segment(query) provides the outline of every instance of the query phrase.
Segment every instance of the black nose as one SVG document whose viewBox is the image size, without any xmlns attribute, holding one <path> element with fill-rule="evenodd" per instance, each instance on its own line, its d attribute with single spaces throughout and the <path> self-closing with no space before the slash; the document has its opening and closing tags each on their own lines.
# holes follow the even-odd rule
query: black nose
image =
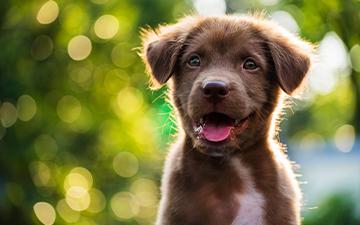
<svg viewBox="0 0 360 225">
<path fill-rule="evenodd" d="M 205 97 L 210 99 L 217 100 L 225 98 L 229 92 L 229 90 L 228 86 L 225 82 L 217 80 L 211 80 L 213 81 L 208 81 L 204 82 L 202 87 L 203 89 L 203 93 Z"/>
</svg>

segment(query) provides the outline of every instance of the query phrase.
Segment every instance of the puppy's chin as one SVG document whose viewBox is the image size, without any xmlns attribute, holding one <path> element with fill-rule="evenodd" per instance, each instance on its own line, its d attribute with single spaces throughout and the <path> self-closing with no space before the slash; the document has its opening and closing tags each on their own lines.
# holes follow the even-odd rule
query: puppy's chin
<svg viewBox="0 0 360 225">
<path fill-rule="evenodd" d="M 222 142 L 217 143 L 208 141 L 203 139 L 195 138 L 197 139 L 193 140 L 194 144 L 194 148 L 201 153 L 207 155 L 211 157 L 226 157 L 239 150 L 238 146 L 234 140 L 226 140 Z"/>
</svg>

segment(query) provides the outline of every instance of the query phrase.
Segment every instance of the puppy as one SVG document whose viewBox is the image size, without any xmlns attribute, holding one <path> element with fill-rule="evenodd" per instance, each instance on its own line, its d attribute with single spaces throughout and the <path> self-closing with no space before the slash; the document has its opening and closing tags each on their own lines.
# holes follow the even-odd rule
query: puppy
<svg viewBox="0 0 360 225">
<path fill-rule="evenodd" d="M 179 125 L 178 141 L 172 146 L 166 161 L 162 183 L 162 195 L 156 225 L 300 225 L 300 209 L 301 193 L 290 164 L 280 144 L 274 140 L 277 119 L 283 92 L 289 95 L 301 84 L 311 64 L 312 45 L 293 36 L 272 22 L 253 16 L 235 16 L 201 17 L 194 16 L 184 18 L 174 25 L 162 26 L 157 31 L 147 30 L 143 36 L 143 59 L 152 78 L 152 82 L 155 87 L 168 83 L 170 98 L 176 109 Z"/>
</svg>

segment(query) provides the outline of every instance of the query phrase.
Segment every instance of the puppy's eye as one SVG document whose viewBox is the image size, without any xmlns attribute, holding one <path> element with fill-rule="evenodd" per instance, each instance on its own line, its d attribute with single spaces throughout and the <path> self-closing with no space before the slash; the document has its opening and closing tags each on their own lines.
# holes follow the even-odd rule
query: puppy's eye
<svg viewBox="0 0 360 225">
<path fill-rule="evenodd" d="M 187 62 L 189 66 L 194 67 L 199 67 L 200 65 L 200 58 L 199 56 L 195 54 L 196 55 L 192 55 L 189 59 L 188 62 Z"/>
<path fill-rule="evenodd" d="M 258 67 L 254 60 L 250 58 L 248 58 L 244 61 L 243 66 L 243 68 L 249 70 L 254 70 L 258 68 Z"/>
</svg>

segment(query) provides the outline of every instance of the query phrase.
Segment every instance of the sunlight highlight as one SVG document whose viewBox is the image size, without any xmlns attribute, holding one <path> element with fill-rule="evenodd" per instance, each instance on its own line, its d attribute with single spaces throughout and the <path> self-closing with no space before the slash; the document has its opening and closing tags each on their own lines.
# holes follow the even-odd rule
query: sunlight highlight
<svg viewBox="0 0 360 225">
<path fill-rule="evenodd" d="M 226 4 L 225 0 L 193 0 L 194 6 L 199 15 L 209 16 L 214 15 L 224 15 L 226 11 Z"/>
<path fill-rule="evenodd" d="M 89 206 L 91 201 L 90 196 L 88 192 L 85 188 L 78 186 L 72 186 L 67 190 L 65 199 L 67 204 L 69 205 L 69 207 L 76 211 L 82 211 L 86 210 Z"/>
<path fill-rule="evenodd" d="M 52 205 L 46 202 L 37 202 L 33 207 L 34 212 L 39 221 L 45 225 L 50 225 L 54 224 L 56 217 L 55 209 L 54 209 Z"/>
<path fill-rule="evenodd" d="M 61 120 L 67 123 L 71 123 L 77 120 L 80 116 L 82 107 L 80 101 L 75 98 L 75 97 L 68 95 L 64 96 L 63 96 L 59 101 L 57 105 L 57 113 Z"/>
<path fill-rule="evenodd" d="M 23 95 L 18 98 L 17 105 L 18 116 L 19 120 L 24 121 L 30 121 L 35 115 L 37 111 L 37 106 L 35 100 L 29 95 Z"/>
<path fill-rule="evenodd" d="M 40 24 L 49 24 L 56 20 L 59 14 L 59 9 L 58 5 L 55 1 L 51 0 L 49 0 L 42 5 L 37 14 L 37 19 Z"/>
<path fill-rule="evenodd" d="M 115 65 L 121 68 L 126 68 L 132 65 L 137 59 L 137 57 L 134 51 L 132 51 L 132 47 L 128 44 L 124 43 L 120 43 L 115 46 L 114 47 L 111 52 L 111 59 L 114 65 Z"/>
<path fill-rule="evenodd" d="M 51 185 L 51 171 L 49 167 L 43 162 L 39 161 L 34 161 L 36 162 L 32 162 L 29 167 L 33 182 L 37 187 L 47 187 Z"/>
<path fill-rule="evenodd" d="M 123 114 L 130 115 L 131 115 L 141 109 L 141 108 L 143 104 L 143 97 L 141 92 L 137 89 L 132 87 L 122 89 L 118 94 L 117 97 L 117 105 L 120 110 Z"/>
<path fill-rule="evenodd" d="M 1 106 L 0 104 L 0 120 L 4 128 L 8 128 L 15 124 L 16 120 L 17 122 L 18 114 L 17 110 L 15 107 L 12 103 L 8 102 L 4 102 Z"/>
<path fill-rule="evenodd" d="M 77 211 L 75 211 L 68 206 L 65 199 L 63 199 L 59 201 L 56 206 L 56 209 L 62 219 L 66 221 L 68 223 L 74 223 L 78 221 L 80 217 L 80 213 Z"/>
<path fill-rule="evenodd" d="M 104 210 L 106 206 L 106 199 L 103 193 L 99 190 L 92 188 L 89 192 L 89 193 L 91 200 L 89 207 L 87 209 L 88 212 L 94 213 L 98 213 Z"/>
<path fill-rule="evenodd" d="M 296 34 L 298 33 L 300 29 L 296 21 L 291 14 L 285 11 L 276 11 L 272 13 L 271 14 L 271 20 L 274 21 L 281 26 L 290 32 Z"/>
<path fill-rule="evenodd" d="M 318 59 L 308 77 L 311 90 L 316 93 L 324 95 L 330 93 L 335 87 L 338 81 L 341 76 L 345 76 L 349 74 L 349 62 L 347 50 L 343 42 L 338 35 L 334 32 L 328 32 L 325 36 L 321 42 L 318 51 Z"/>
<path fill-rule="evenodd" d="M 75 82 L 81 86 L 83 84 L 88 83 L 86 82 L 90 81 L 92 75 L 90 70 L 86 67 L 82 67 L 80 68 L 72 69 L 69 74 L 71 79 Z"/>
<path fill-rule="evenodd" d="M 81 167 L 77 167 L 73 169 L 72 169 L 68 175 L 66 177 L 64 181 L 64 189 L 67 190 L 71 188 L 72 187 L 80 187 L 86 190 L 88 190 L 92 187 L 93 181 L 93 179 L 91 173 L 85 168 Z"/>
<path fill-rule="evenodd" d="M 350 51 L 350 54 L 352 67 L 355 71 L 360 72 L 360 45 L 358 44 L 357 44 L 353 46 Z"/>
<path fill-rule="evenodd" d="M 112 197 L 110 205 L 113 212 L 116 216 L 118 219 L 122 220 L 126 219 L 130 219 L 135 216 L 139 213 L 139 205 L 137 200 L 134 195 L 128 192 L 119 192 Z"/>
<path fill-rule="evenodd" d="M 72 210 L 77 211 L 83 211 L 89 208 L 91 201 L 91 197 L 88 191 L 91 189 L 93 182 L 92 174 L 85 168 L 81 167 L 76 167 L 71 170 L 64 180 L 64 189 L 66 193 L 65 196 L 65 200 L 67 204 Z"/>
<path fill-rule="evenodd" d="M 90 54 L 92 49 L 92 45 L 90 39 L 87 37 L 83 35 L 79 35 L 74 37 L 69 41 L 68 46 L 68 53 L 70 57 L 74 60 L 79 61 L 86 59 Z"/>
<path fill-rule="evenodd" d="M 113 162 L 113 168 L 118 175 L 122 177 L 131 177 L 135 175 L 138 171 L 139 167 L 139 163 L 138 160 L 132 153 L 128 152 L 120 152 L 114 157 Z"/>
<path fill-rule="evenodd" d="M 139 205 L 146 207 L 155 206 L 158 200 L 158 191 L 157 186 L 153 180 L 143 178 L 139 178 L 133 182 L 130 188 L 131 191 L 136 197 L 138 199 Z"/>
<path fill-rule="evenodd" d="M 119 28 L 119 23 L 116 17 L 115 17 L 111 15 L 103 15 L 96 20 L 94 27 L 95 34 L 100 38 L 103 39 L 110 39 L 114 37 L 117 33 Z"/>
<path fill-rule="evenodd" d="M 351 151 L 355 142 L 355 132 L 354 127 L 348 124 L 347 124 L 338 128 L 336 131 L 334 139 L 336 147 L 342 152 L 346 153 Z"/>
</svg>

